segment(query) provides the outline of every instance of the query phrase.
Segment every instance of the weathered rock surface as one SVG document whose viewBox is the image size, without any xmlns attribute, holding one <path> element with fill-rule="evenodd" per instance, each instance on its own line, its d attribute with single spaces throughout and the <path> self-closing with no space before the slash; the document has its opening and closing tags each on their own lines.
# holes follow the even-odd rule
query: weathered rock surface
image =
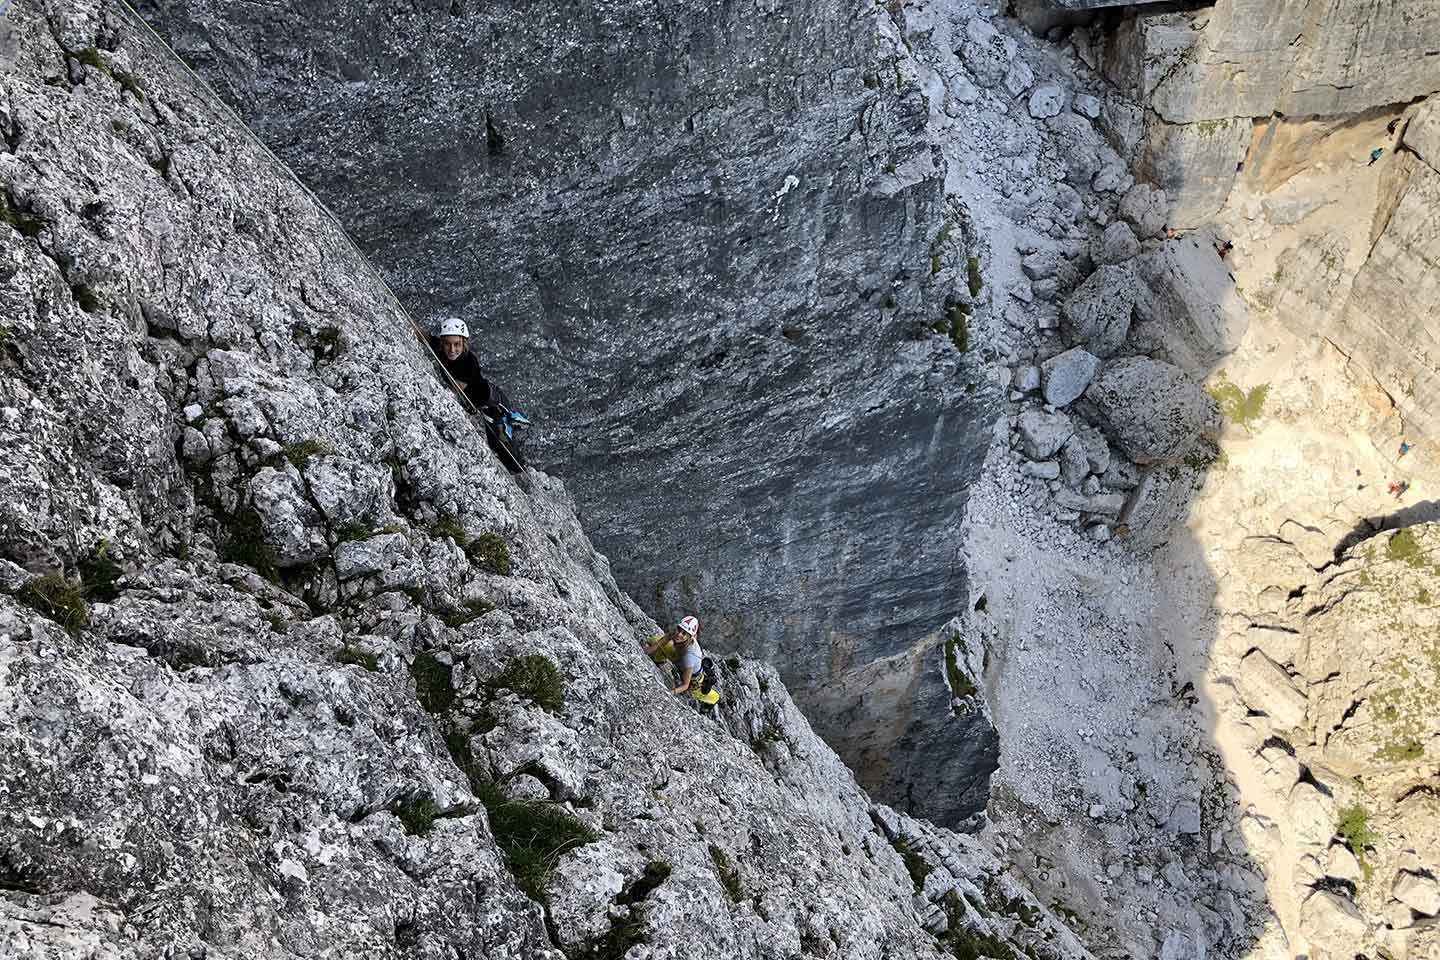
<svg viewBox="0 0 1440 960">
<path fill-rule="evenodd" d="M 1220 419 L 1214 403 L 1198 384 L 1177 367 L 1145 357 L 1127 357 L 1105 364 L 1086 391 L 1083 406 L 1112 443 L 1134 462 L 1144 464 L 1183 458 L 1201 438 L 1218 434 Z"/>
<path fill-rule="evenodd" d="M 1440 170 L 1412 155 L 1400 158 L 1389 196 L 1381 199 L 1381 218 L 1376 224 L 1378 235 L 1368 257 L 1353 282 L 1350 294 L 1336 320 L 1325 327 L 1325 334 L 1359 363 L 1392 395 L 1417 428 L 1430 435 L 1440 435 L 1440 331 L 1432 320 L 1440 306 L 1440 278 L 1433 266 L 1440 254 L 1440 221 L 1433 215 L 1440 201 Z"/>
<path fill-rule="evenodd" d="M 1058 407 L 1066 406 L 1078 398 L 1086 389 L 1099 366 L 1099 359 L 1081 347 L 1075 347 L 1042 363 L 1043 395 L 1046 403 Z"/>
<path fill-rule="evenodd" d="M 722 723 L 698 715 L 669 694 L 635 641 L 654 629 L 586 538 L 562 485 L 539 472 L 512 481 L 434 374 L 400 307 L 330 217 L 116 1 L 11 6 L 17 69 L 0 76 L 8 151 L 0 155 L 7 213 L 0 227 L 0 286 L 8 324 L 0 386 L 0 797 L 0 952 L 7 957 L 436 957 L 689 956 L 700 942 L 727 956 L 943 957 L 975 942 L 1037 957 L 1089 956 L 983 845 L 872 805 L 835 754 L 812 733 L 772 669 L 734 659 L 721 665 Z M 336 559 L 346 544 L 367 545 L 340 578 Z"/>
<path fill-rule="evenodd" d="M 1139 170 L 1144 177 L 1165 190 L 1170 206 L 1167 218 L 1168 226 L 1177 229 L 1193 228 L 1207 223 L 1224 205 L 1229 196 L 1251 137 L 1252 124 L 1248 116 L 1188 124 L 1174 124 L 1152 119 L 1148 125 L 1145 144 L 1139 163 Z"/>
<path fill-rule="evenodd" d="M 1134 268 L 1127 264 L 1123 266 L 1106 265 L 1099 268 L 1065 301 L 1062 313 L 1062 331 L 1069 344 L 1085 347 L 1092 355 L 1104 358 L 1112 357 L 1119 351 L 1129 332 L 1133 309 L 1137 295 L 1137 280 Z"/>
<path fill-rule="evenodd" d="M 1203 378 L 1215 369 L 1223 358 L 1238 347 L 1249 326 L 1249 308 L 1236 289 L 1234 280 L 1212 245 L 1193 237 L 1155 243 L 1137 262 L 1137 272 L 1144 285 L 1137 314 L 1145 318 L 1131 329 L 1132 342 L 1144 344 L 1148 352 Z"/>
<path fill-rule="evenodd" d="M 965 572 L 953 564 L 967 485 L 978 470 L 997 393 L 985 379 L 961 372 L 961 358 L 945 337 L 915 338 L 942 316 L 954 274 L 931 272 L 932 241 L 945 228 L 964 276 L 963 218 L 944 207 L 941 156 L 924 135 L 931 108 L 897 23 L 883 5 L 824 0 L 755 9 L 688 0 L 668 4 L 589 2 L 415 4 L 393 0 L 297 0 L 267 6 L 265 16 L 216 0 L 146 0 L 139 9 L 332 209 L 418 317 L 457 313 L 470 322 L 481 361 L 538 422 L 531 455 L 565 474 L 596 544 L 616 559 L 621 583 L 662 620 L 698 613 L 709 647 L 773 659 L 805 703 L 824 697 L 832 671 L 898 654 L 950 618 Z M 984 87 L 1002 83 L 1016 43 L 978 16 L 965 24 L 962 75 Z M 933 482 L 895 485 L 895 476 L 938 478 Z"/>
<path fill-rule="evenodd" d="M 1402 102 L 1440 90 L 1440 78 L 1431 61 L 1440 29 L 1440 4 L 1427 0 L 1398 7 L 1369 0 L 1223 0 L 1201 13 L 1165 13 L 1135 17 L 1117 34 L 1106 54 L 1106 71 L 1119 85 L 1141 84 L 1151 107 L 1170 123 L 1191 123 L 1240 117 L 1333 115 L 1356 112 L 1381 104 Z"/>
</svg>

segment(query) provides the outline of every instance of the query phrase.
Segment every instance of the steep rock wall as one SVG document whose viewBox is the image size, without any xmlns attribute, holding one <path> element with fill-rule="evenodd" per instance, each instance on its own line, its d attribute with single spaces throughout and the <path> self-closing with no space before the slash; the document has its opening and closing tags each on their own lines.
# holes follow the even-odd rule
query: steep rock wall
<svg viewBox="0 0 1440 960">
<path fill-rule="evenodd" d="M 327 951 L 378 957 L 469 957 L 692 956 L 697 942 L 727 956 L 924 957 L 1007 951 L 1056 960 L 1089 956 L 980 843 L 872 805 L 834 754 L 813 735 L 771 669 L 734 659 L 723 666 L 721 723 L 697 715 L 668 694 L 635 642 L 654 626 L 616 586 L 607 561 L 590 546 L 559 483 L 535 472 L 517 487 L 435 377 L 398 304 L 320 206 L 170 57 L 122 3 L 89 1 L 10 8 L 15 69 L 4 74 L 0 291 L 7 311 L 0 384 L 0 713 L 0 952 L 9 957 L 300 957 Z"/>
<path fill-rule="evenodd" d="M 820 703 L 832 676 L 905 648 L 949 618 L 964 578 L 955 556 L 966 486 L 978 468 L 994 388 L 963 367 L 949 342 L 928 333 L 955 292 L 953 265 L 967 262 L 963 224 L 942 205 L 942 162 L 923 134 L 929 109 L 889 10 L 867 1 L 811 0 L 801 4 L 621 3 L 398 4 L 382 0 L 269 5 L 263 14 L 208 0 L 149 0 L 140 9 L 334 210 L 418 315 L 459 314 L 471 322 L 482 361 L 541 422 L 539 458 L 569 478 L 593 536 L 621 562 L 622 582 L 658 617 L 698 612 L 707 644 L 772 659 L 805 703 Z M 927 811 L 946 818 L 970 812 L 953 806 Z M 932 757 L 948 747 L 924 737 Z M 895 799 L 899 784 L 874 782 Z M 932 254 L 952 269 L 938 277 Z"/>
</svg>

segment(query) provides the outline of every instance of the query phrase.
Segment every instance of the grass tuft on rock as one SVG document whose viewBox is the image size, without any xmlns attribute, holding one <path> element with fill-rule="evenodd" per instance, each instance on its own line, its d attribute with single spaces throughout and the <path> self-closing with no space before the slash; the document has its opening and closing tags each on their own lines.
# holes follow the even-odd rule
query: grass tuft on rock
<svg viewBox="0 0 1440 960">
<path fill-rule="evenodd" d="M 487 572 L 502 576 L 509 576 L 512 570 L 512 563 L 508 546 L 500 535 L 487 532 L 476 537 L 464 546 L 466 554 L 473 563 Z"/>
<path fill-rule="evenodd" d="M 565 679 L 555 664 L 542 654 L 529 654 L 512 659 L 502 671 L 489 682 L 489 687 L 510 689 L 521 697 L 552 713 L 558 712 L 564 704 Z"/>
<path fill-rule="evenodd" d="M 35 578 L 24 584 L 16 594 L 17 599 L 47 618 L 59 624 L 70 632 L 77 632 L 88 623 L 89 609 L 80 583 L 65 577 L 62 572 L 56 571 Z"/>
<path fill-rule="evenodd" d="M 664 861 L 649 861 L 642 875 L 624 889 L 616 899 L 618 905 L 631 908 L 621 918 L 613 921 L 609 930 L 590 944 L 584 952 L 574 956 L 574 960 L 623 960 L 633 947 L 650 942 L 646 930 L 644 900 L 671 876 L 672 866 Z"/>
<path fill-rule="evenodd" d="M 22 235 L 28 238 L 36 238 L 48 224 L 47 219 L 15 210 L 10 204 L 8 196 L 4 190 L 0 188 L 0 221 L 9 225 Z"/>
<path fill-rule="evenodd" d="M 492 832 L 520 889 L 537 902 L 545 903 L 553 869 L 563 854 L 574 848 L 598 840 L 598 835 L 560 806 L 549 801 L 520 801 L 507 798 L 499 784 L 481 783 L 476 795 L 487 810 Z"/>
<path fill-rule="evenodd" d="M 346 644 L 335 655 L 336 662 L 345 665 L 357 665 L 369 672 L 379 672 L 378 656 L 374 653 L 359 647 Z"/>
<path fill-rule="evenodd" d="M 220 553 L 221 560 L 253 568 L 266 579 L 275 580 L 277 573 L 275 550 L 266 541 L 262 518 L 253 507 L 245 507 L 231 516 L 225 530 L 226 535 Z"/>
<path fill-rule="evenodd" d="M 320 457 L 334 455 L 335 451 L 329 444 L 317 438 L 311 438 L 297 443 L 286 445 L 282 451 L 283 455 L 298 469 L 302 471 L 307 468 L 312 461 Z"/>
<path fill-rule="evenodd" d="M 736 904 L 744 900 L 744 890 L 737 870 L 726 852 L 714 844 L 707 844 L 708 852 L 721 882 L 730 900 Z"/>
<path fill-rule="evenodd" d="M 933 868 L 906 840 L 897 838 L 891 841 L 893 847 L 901 857 L 910 876 L 916 892 L 920 892 Z"/>
<path fill-rule="evenodd" d="M 415 682 L 417 698 L 423 709 L 432 714 L 442 714 L 450 711 L 456 701 L 452 681 L 453 667 L 441 661 L 429 651 L 420 651 L 414 658 L 410 666 L 410 671 Z"/>
<path fill-rule="evenodd" d="M 403 797 L 395 800 L 390 809 L 401 822 L 407 834 L 413 836 L 422 836 L 428 833 L 433 826 L 434 820 L 442 813 L 429 796 Z"/>
<path fill-rule="evenodd" d="M 108 543 L 102 542 L 94 551 L 77 562 L 77 570 L 81 578 L 83 593 L 86 600 L 96 602 L 113 602 L 119 595 L 119 590 L 116 584 L 124 571 L 108 554 Z"/>
<path fill-rule="evenodd" d="M 483 599 L 473 599 L 465 601 L 461 610 L 436 614 L 450 628 L 458 628 L 480 618 L 494 609 L 494 605 Z"/>
<path fill-rule="evenodd" d="M 1368 820 L 1368 812 L 1362 805 L 1353 805 L 1339 811 L 1339 817 L 1335 833 L 1342 838 L 1355 856 L 1363 859 L 1366 848 L 1375 842 L 1377 838 L 1371 829 Z"/>
</svg>

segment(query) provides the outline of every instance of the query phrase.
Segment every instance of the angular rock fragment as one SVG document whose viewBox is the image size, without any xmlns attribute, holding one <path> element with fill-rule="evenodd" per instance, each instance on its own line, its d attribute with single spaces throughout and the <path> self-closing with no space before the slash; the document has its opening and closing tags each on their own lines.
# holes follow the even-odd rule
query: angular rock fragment
<svg viewBox="0 0 1440 960">
<path fill-rule="evenodd" d="M 1066 407 L 1084 393 L 1099 366 L 1099 359 L 1081 347 L 1075 347 L 1042 363 L 1043 393 L 1046 403 L 1056 407 Z"/>
<path fill-rule="evenodd" d="M 1067 298 L 1062 309 L 1062 331 L 1069 344 L 1084 347 L 1098 357 L 1112 357 L 1119 351 L 1129 333 L 1132 311 L 1135 303 L 1137 278 L 1132 267 L 1108 265 L 1101 267 Z"/>
<path fill-rule="evenodd" d="M 1032 460 L 1046 460 L 1055 455 L 1074 432 L 1073 424 L 1067 416 L 1059 413 L 1048 413 L 1032 409 L 1021 414 L 1018 421 L 1018 428 L 1024 452 Z"/>
<path fill-rule="evenodd" d="M 1254 710 L 1272 717 L 1281 729 L 1290 729 L 1300 726 L 1305 719 L 1308 700 L 1304 692 L 1300 690 L 1285 669 L 1260 650 L 1253 650 L 1240 663 L 1239 686 L 1244 701 Z"/>
</svg>

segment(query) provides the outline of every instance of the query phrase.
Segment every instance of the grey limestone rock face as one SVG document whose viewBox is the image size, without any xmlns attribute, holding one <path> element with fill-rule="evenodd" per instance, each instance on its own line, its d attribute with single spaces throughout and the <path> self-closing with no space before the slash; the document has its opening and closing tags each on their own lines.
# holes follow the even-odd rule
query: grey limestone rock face
<svg viewBox="0 0 1440 960">
<path fill-rule="evenodd" d="M 814 734 L 772 669 L 736 658 L 720 662 L 720 717 L 699 716 L 637 648 L 657 627 L 617 585 L 608 559 L 590 545 L 563 484 L 535 470 L 513 480 L 434 372 L 397 301 L 327 213 L 117 1 L 59 0 L 12 8 L 17 68 L 0 76 L 6 134 L 0 285 L 8 323 L 0 388 L 0 705 L 0 955 L 26 960 L 72 957 L 476 957 L 553 960 L 593 953 L 685 957 L 701 942 L 725 956 L 946 957 L 962 934 L 1050 960 L 1086 960 L 1084 947 L 1011 878 L 987 845 L 873 805 L 835 753 Z M 938 926 L 945 895 L 959 888 L 986 907 Z"/>
<path fill-rule="evenodd" d="M 1355 277 L 1344 306 L 1324 328 L 1324 333 L 1370 372 L 1418 428 L 1433 436 L 1440 428 L 1440 404 L 1436 391 L 1440 383 L 1440 333 L 1432 319 L 1440 305 L 1440 283 L 1432 266 L 1440 249 L 1440 227 L 1434 213 L 1440 201 L 1440 170 L 1415 155 L 1404 155 L 1398 159 L 1377 217 L 1376 237 L 1368 258 Z"/>
<path fill-rule="evenodd" d="M 1169 203 L 1168 224 L 1177 229 L 1189 229 L 1205 224 L 1223 207 L 1236 180 L 1238 167 L 1245 155 L 1252 129 L 1252 121 L 1247 115 L 1230 119 L 1210 120 L 1189 124 L 1174 124 L 1152 119 L 1147 127 L 1146 140 L 1137 169 L 1144 178 L 1164 189 Z"/>
<path fill-rule="evenodd" d="M 736 6 L 689 0 L 672 4 L 531 2 L 422 4 L 384 0 L 286 0 L 261 15 L 219 0 L 145 0 L 140 11 L 333 210 L 416 316 L 460 315 L 470 323 L 481 364 L 537 422 L 531 457 L 566 477 L 596 543 L 615 559 L 620 582 L 662 620 L 697 613 L 708 648 L 774 659 L 805 703 L 823 699 L 832 664 L 861 664 L 900 652 L 952 616 L 965 572 L 955 564 L 968 483 L 978 473 L 999 394 L 945 338 L 923 335 L 942 315 L 953 284 L 931 272 L 932 243 L 943 228 L 959 242 L 965 225 L 943 202 L 943 169 L 923 132 L 930 109 L 915 79 L 896 74 L 905 49 L 885 7 L 830 0 Z M 1001 83 L 1016 42 L 975 17 L 962 54 L 976 83 Z"/>
<path fill-rule="evenodd" d="M 1119 32 L 1107 58 L 1107 72 L 1121 84 L 1141 82 L 1153 108 L 1169 123 L 1189 123 L 1238 117 L 1334 115 L 1355 112 L 1380 104 L 1404 102 L 1440 89 L 1440 78 L 1429 61 L 1440 26 L 1440 3 L 1426 0 L 1397 7 L 1365 0 L 1229 0 L 1202 14 L 1162 14 L 1137 16 L 1131 29 Z"/>
<path fill-rule="evenodd" d="M 1136 183 L 1123 197 L 1118 207 L 1118 215 L 1133 227 L 1139 238 L 1146 239 L 1160 236 L 1164 231 L 1168 214 L 1168 199 L 1162 189 L 1145 183 Z"/>
<path fill-rule="evenodd" d="M 1140 465 L 1182 459 L 1202 437 L 1217 435 L 1220 427 L 1219 413 L 1214 403 L 1198 384 L 1177 367 L 1147 357 L 1126 357 L 1104 365 L 1087 390 L 1082 404 L 1092 420 L 1130 460 Z"/>
<path fill-rule="evenodd" d="M 1102 235 L 1092 245 L 1091 257 L 1097 264 L 1106 265 L 1120 264 L 1132 259 L 1140 252 L 1140 245 L 1129 223 L 1118 219 L 1108 225 Z"/>
<path fill-rule="evenodd" d="M 1089 276 L 1066 300 L 1063 306 L 1061 330 L 1067 342 L 1101 358 L 1113 357 L 1119 352 L 1128 335 L 1137 294 L 1137 279 L 1134 266 L 1126 265 L 1103 265 Z"/>
</svg>

